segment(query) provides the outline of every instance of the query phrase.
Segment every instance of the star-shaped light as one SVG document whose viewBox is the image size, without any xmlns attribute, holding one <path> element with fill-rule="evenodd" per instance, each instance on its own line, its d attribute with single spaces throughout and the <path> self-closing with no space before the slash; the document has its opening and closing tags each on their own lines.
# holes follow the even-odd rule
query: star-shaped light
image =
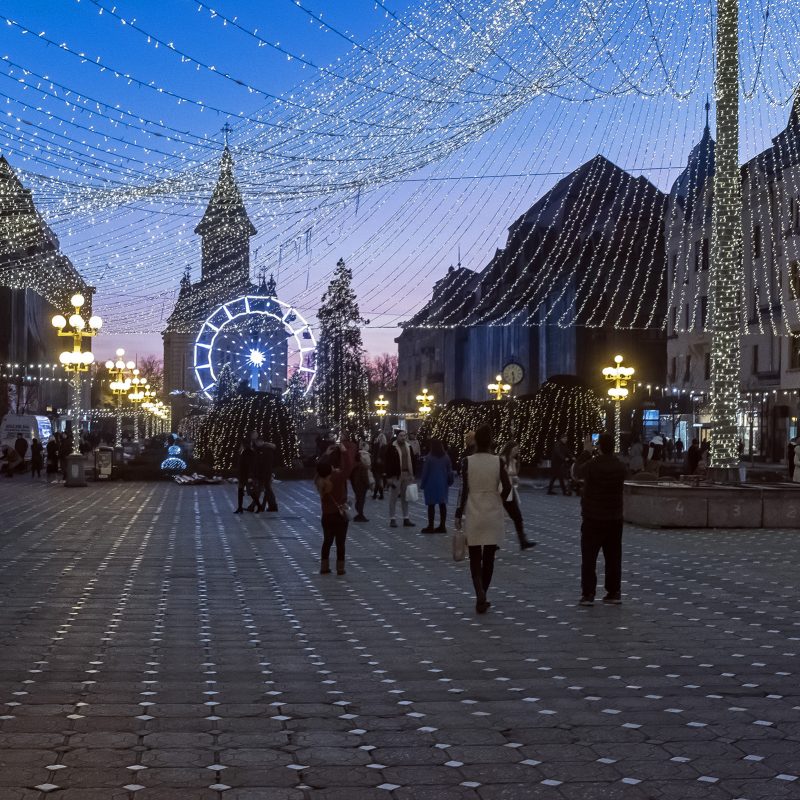
<svg viewBox="0 0 800 800">
<path fill-rule="evenodd" d="M 248 362 L 252 365 L 256 367 L 260 367 L 264 365 L 265 359 L 265 354 L 259 350 L 255 349 L 252 349 L 249 355 Z"/>
</svg>

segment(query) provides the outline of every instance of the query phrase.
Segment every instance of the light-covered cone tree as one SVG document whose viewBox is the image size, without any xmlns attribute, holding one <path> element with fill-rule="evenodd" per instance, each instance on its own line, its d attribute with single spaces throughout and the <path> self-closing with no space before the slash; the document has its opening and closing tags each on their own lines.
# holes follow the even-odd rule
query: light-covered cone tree
<svg viewBox="0 0 800 800">
<path fill-rule="evenodd" d="M 236 393 L 237 380 L 230 363 L 225 363 L 222 368 L 216 382 L 215 403 L 215 407 L 220 407 L 230 398 Z"/>
<path fill-rule="evenodd" d="M 346 266 L 344 260 L 339 259 L 334 275 L 323 298 L 317 315 L 320 331 L 316 355 L 317 373 L 315 387 L 316 410 L 321 424 L 331 428 L 359 431 L 368 426 L 368 378 L 364 363 L 364 351 L 361 334 L 361 325 L 369 323 L 360 314 L 355 293 L 352 287 L 352 272 Z"/>
</svg>

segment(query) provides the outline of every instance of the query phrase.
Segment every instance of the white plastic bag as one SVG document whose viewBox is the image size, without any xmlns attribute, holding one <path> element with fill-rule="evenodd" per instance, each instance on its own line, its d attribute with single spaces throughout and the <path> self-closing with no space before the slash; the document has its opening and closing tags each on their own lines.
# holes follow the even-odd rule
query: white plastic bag
<svg viewBox="0 0 800 800">
<path fill-rule="evenodd" d="M 407 485 L 406 489 L 405 496 L 407 502 L 414 503 L 419 500 L 419 491 L 416 482 L 412 482 Z"/>
</svg>

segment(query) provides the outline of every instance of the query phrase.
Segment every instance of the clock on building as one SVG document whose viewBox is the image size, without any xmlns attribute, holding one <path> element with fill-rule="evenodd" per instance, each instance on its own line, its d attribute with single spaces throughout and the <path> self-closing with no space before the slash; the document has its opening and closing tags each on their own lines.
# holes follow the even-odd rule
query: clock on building
<svg viewBox="0 0 800 800">
<path fill-rule="evenodd" d="M 523 380 L 524 374 L 524 370 L 522 366 L 514 362 L 510 362 L 502 369 L 502 377 L 505 382 L 513 386 L 518 384 Z"/>
</svg>

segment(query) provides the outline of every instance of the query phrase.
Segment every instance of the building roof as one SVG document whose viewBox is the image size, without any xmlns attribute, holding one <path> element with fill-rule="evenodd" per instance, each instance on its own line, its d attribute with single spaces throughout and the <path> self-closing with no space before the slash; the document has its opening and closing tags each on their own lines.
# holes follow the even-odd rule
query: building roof
<svg viewBox="0 0 800 800">
<path fill-rule="evenodd" d="M 712 178 L 715 172 L 715 142 L 710 133 L 709 118 L 710 103 L 706 102 L 706 124 L 701 139 L 691 152 L 687 161 L 687 166 L 675 181 L 670 192 L 671 196 L 685 200 L 703 190 L 708 179 Z"/>
<path fill-rule="evenodd" d="M 218 180 L 203 217 L 195 229 L 195 233 L 201 236 L 245 233 L 249 236 L 255 235 L 257 231 L 250 220 L 233 172 L 233 158 L 226 144 L 220 162 L 220 168 Z"/>
</svg>

